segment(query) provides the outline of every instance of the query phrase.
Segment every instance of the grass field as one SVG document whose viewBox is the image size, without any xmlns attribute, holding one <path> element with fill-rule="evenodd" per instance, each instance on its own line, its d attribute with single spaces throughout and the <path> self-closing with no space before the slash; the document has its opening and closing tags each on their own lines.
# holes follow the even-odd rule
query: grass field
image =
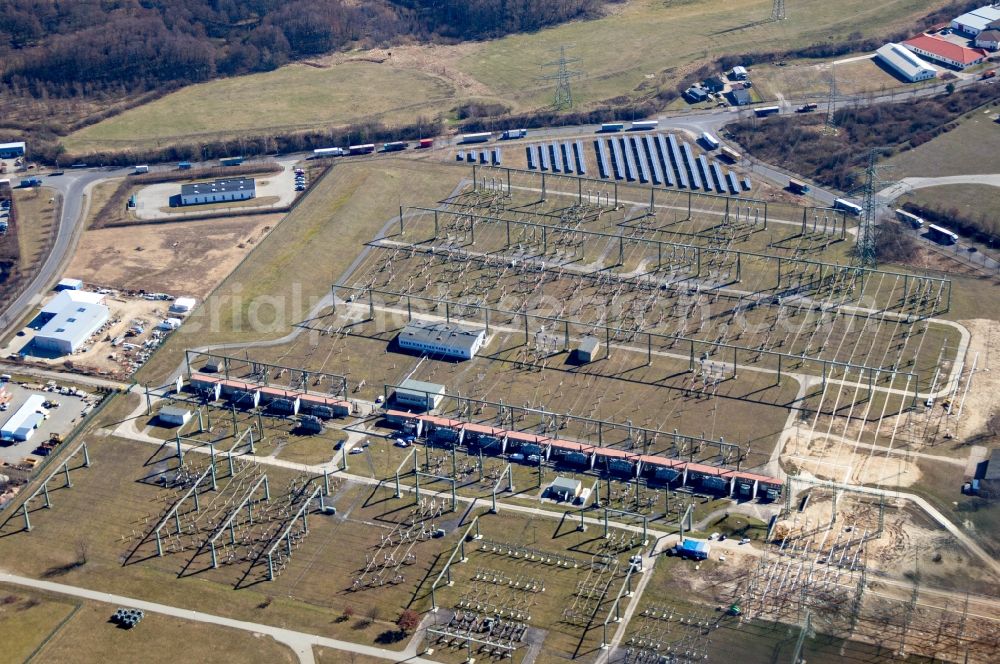
<svg viewBox="0 0 1000 664">
<path fill-rule="evenodd" d="M 37 187 L 24 190 L 16 189 L 14 197 L 18 210 L 18 238 L 20 246 L 22 269 L 30 273 L 43 262 L 53 235 L 56 209 L 56 202 L 60 199 L 54 189 Z"/>
<path fill-rule="evenodd" d="M 408 121 L 420 113 L 431 115 L 435 102 L 455 97 L 455 92 L 451 85 L 433 76 L 369 62 L 350 62 L 322 69 L 296 64 L 271 72 L 221 80 L 189 87 L 100 123 L 85 128 L 67 138 L 66 145 L 70 152 L 138 146 L 154 147 L 182 135 L 189 137 L 229 135 L 264 129 L 283 132 L 330 125 L 336 126 L 379 119 L 389 123 Z"/>
<path fill-rule="evenodd" d="M 120 629 L 108 620 L 118 606 L 94 602 L 86 602 L 16 586 L 0 585 L 0 639 L 4 644 L 4 661 L 16 662 L 27 661 L 50 663 L 73 661 L 85 664 L 113 661 L 138 661 L 154 663 L 177 662 L 179 654 L 178 645 L 183 643 L 183 661 L 217 661 L 234 658 L 246 661 L 263 661 L 289 664 L 296 661 L 290 649 L 268 637 L 163 615 L 147 613 L 139 628 L 129 631 Z"/>
<path fill-rule="evenodd" d="M 4 645 L 4 656 L 8 661 L 17 662 L 26 661 L 58 626 L 71 615 L 77 607 L 73 601 L 46 597 L 17 586 L 0 585 L 0 640 Z"/>
<path fill-rule="evenodd" d="M 986 232 L 996 233 L 1000 226 L 1000 188 L 989 185 L 960 184 L 958 185 L 944 185 L 916 190 L 902 198 L 902 202 L 909 202 L 939 210 L 957 210 L 962 218 L 976 222 Z M 996 167 L 1000 171 L 1000 164 Z"/>
<path fill-rule="evenodd" d="M 981 213 L 991 217 L 997 217 L 1000 213 L 1000 188 L 989 185 L 973 184 L 961 184 L 957 185 L 943 185 L 915 190 L 911 193 L 904 196 L 903 201 L 943 209 L 954 208 L 960 210 L 967 218 L 974 218 Z"/>
<path fill-rule="evenodd" d="M 195 85 L 74 133 L 64 141 L 69 152 L 157 145 L 229 135 L 233 132 L 275 132 L 345 124 L 372 118 L 391 124 L 440 113 L 447 116 L 457 104 L 470 99 L 496 101 L 523 112 L 550 106 L 553 86 L 539 78 L 548 71 L 540 66 L 558 57 L 554 48 L 561 44 L 576 44 L 567 54 L 580 59 L 570 67 L 583 73 L 573 83 L 574 100 L 579 108 L 622 96 L 638 99 L 664 88 L 674 88 L 683 68 L 716 55 L 799 47 L 846 37 L 855 31 L 867 36 L 905 24 L 930 8 L 920 0 L 894 0 L 886 2 L 803 0 L 790 9 L 787 20 L 777 23 L 766 22 L 772 6 L 767 0 L 736 0 L 724 3 L 701 0 L 665 3 L 661 0 L 634 0 L 600 20 L 573 22 L 534 33 L 454 46 L 409 46 L 369 54 L 335 55 L 325 59 L 326 69 L 294 64 L 273 72 Z"/>
<path fill-rule="evenodd" d="M 1000 169 L 997 156 L 1000 151 L 1000 125 L 992 121 L 997 112 L 995 108 L 973 112 L 962 119 L 958 127 L 911 150 L 900 153 L 886 162 L 891 168 L 889 178 L 896 179 L 913 176 L 920 177 L 935 177 L 952 175 L 997 173 Z"/>
<path fill-rule="evenodd" d="M 341 651 L 328 648 L 318 647 L 314 647 L 313 651 L 317 664 L 385 664 L 386 660 L 361 654 Z"/>
</svg>

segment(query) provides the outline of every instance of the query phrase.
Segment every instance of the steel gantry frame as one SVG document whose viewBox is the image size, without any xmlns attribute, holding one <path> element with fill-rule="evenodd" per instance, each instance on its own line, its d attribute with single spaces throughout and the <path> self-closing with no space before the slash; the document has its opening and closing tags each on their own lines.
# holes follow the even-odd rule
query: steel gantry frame
<svg viewBox="0 0 1000 664">
<path fill-rule="evenodd" d="M 64 476 L 63 488 L 72 488 L 73 484 L 70 475 L 69 463 L 82 449 L 84 461 L 79 467 L 91 468 L 91 462 L 86 442 L 81 442 L 72 452 L 68 454 L 62 463 L 54 469 L 38 487 L 22 502 L 20 510 L 23 517 L 24 531 L 31 532 L 32 526 L 30 521 L 28 504 L 41 493 L 44 498 L 44 508 L 51 509 L 53 505 L 50 498 L 48 484 L 60 471 Z"/>
<path fill-rule="evenodd" d="M 451 566 L 455 561 L 457 556 L 459 556 L 458 562 L 463 563 L 468 560 L 465 549 L 466 541 L 479 540 L 483 538 L 480 530 L 479 517 L 478 514 L 466 529 L 453 549 L 442 570 L 432 583 L 430 588 L 431 606 L 431 611 L 436 613 L 439 608 L 436 601 L 436 590 L 441 584 L 443 577 L 447 586 L 453 585 L 453 581 L 451 575 Z M 472 534 L 474 528 L 476 534 Z"/>
<path fill-rule="evenodd" d="M 267 474 L 262 474 L 246 492 L 241 500 L 232 510 L 229 516 L 217 527 L 215 532 L 206 542 L 210 548 L 212 567 L 217 569 L 218 563 L 216 548 L 216 541 L 228 529 L 230 536 L 230 544 L 236 544 L 235 521 L 243 511 L 244 506 L 246 510 L 247 522 L 253 525 L 253 511 L 254 497 L 259 489 L 263 487 L 263 501 L 270 502 L 270 486 Z M 261 502 L 258 498 L 257 502 Z"/>
<path fill-rule="evenodd" d="M 920 276 L 877 269 L 873 267 L 835 263 L 756 252 L 645 238 L 639 238 L 582 229 L 569 229 L 565 227 L 479 214 L 415 206 L 400 207 L 401 213 L 406 209 L 416 211 L 418 215 L 433 214 L 435 219 L 435 238 L 439 233 L 441 215 L 461 218 L 469 221 L 473 245 L 475 223 L 505 224 L 506 233 L 506 246 L 512 246 L 510 226 L 537 229 L 542 231 L 543 254 L 547 249 L 547 233 L 569 233 L 596 238 L 600 240 L 619 240 L 619 264 L 626 245 L 646 246 L 657 250 L 657 271 L 663 266 L 665 249 L 669 249 L 674 257 L 679 250 L 684 255 L 691 255 L 696 270 L 690 278 L 700 277 L 703 254 L 717 256 L 736 265 L 736 281 L 740 281 L 743 259 L 751 259 L 773 262 L 776 267 L 776 281 L 770 288 L 756 290 L 759 294 L 783 288 L 783 278 L 790 273 L 782 267 L 791 266 L 790 272 L 794 274 L 798 268 L 819 269 L 821 276 L 828 271 L 832 274 L 843 272 L 856 275 L 863 282 L 874 277 L 903 279 L 904 303 L 909 291 L 910 280 L 923 280 L 938 287 L 945 295 L 945 307 L 939 313 L 945 313 L 950 310 L 952 291 L 951 280 L 938 277 Z M 804 208 L 802 225 L 806 226 L 808 210 L 828 210 L 840 214 L 844 212 L 827 208 Z M 884 312 L 894 311 L 894 307 L 884 307 Z M 411 242 L 415 248 L 422 246 Z M 746 199 L 726 199 L 742 201 Z"/>
<path fill-rule="evenodd" d="M 156 542 L 157 554 L 160 558 L 164 555 L 163 550 L 161 532 L 170 520 L 174 520 L 175 534 L 180 534 L 182 530 L 180 519 L 180 509 L 189 498 L 193 499 L 195 511 L 200 513 L 201 508 L 199 494 L 199 488 L 204 480 L 211 477 L 211 486 L 205 490 L 217 490 L 216 471 L 213 457 L 212 461 L 199 476 L 192 485 L 174 504 L 163 516 L 153 530 Z"/>
<path fill-rule="evenodd" d="M 696 371 L 699 352 L 711 354 L 731 351 L 733 374 L 738 373 L 738 353 L 742 352 L 760 358 L 774 358 L 777 362 L 777 380 L 780 385 L 784 362 L 804 364 L 808 362 L 820 365 L 824 388 L 831 369 L 858 371 L 862 377 L 867 372 L 869 398 L 875 389 L 875 375 L 884 376 L 885 383 L 892 384 L 898 377 L 913 381 L 912 403 L 914 407 L 919 396 L 919 378 L 918 373 L 819 358 L 804 354 L 794 354 L 715 341 L 705 340 L 674 334 L 622 329 L 597 322 L 585 322 L 567 318 L 507 310 L 445 298 L 435 298 L 370 287 L 357 287 L 336 283 L 332 288 L 334 314 L 337 310 L 338 290 L 349 291 L 368 298 L 369 315 L 373 320 L 375 310 L 374 295 L 387 296 L 406 301 L 407 320 L 413 320 L 412 301 L 445 306 L 446 318 L 450 323 L 452 306 L 457 311 L 483 313 L 485 317 L 486 333 L 490 333 L 489 318 L 491 314 L 512 320 L 522 318 L 524 322 L 525 343 L 530 343 L 529 321 L 567 328 L 571 325 L 605 333 L 605 358 L 610 357 L 611 348 L 615 346 L 624 350 L 641 352 L 642 349 L 617 339 L 635 340 L 646 337 L 647 365 L 652 363 L 652 348 L 654 339 L 671 346 L 678 343 L 688 346 L 689 371 Z M 349 301 L 341 299 L 341 305 L 360 304 L 356 298 Z"/>
<path fill-rule="evenodd" d="M 742 449 L 739 444 L 724 441 L 724 436 L 717 440 L 700 436 L 679 433 L 677 429 L 670 432 L 606 420 L 550 411 L 543 409 L 508 404 L 477 398 L 446 393 L 442 396 L 444 400 L 455 400 L 458 411 L 463 411 L 463 402 L 472 411 L 476 410 L 475 406 L 484 406 L 495 409 L 501 414 L 505 422 L 509 421 L 511 428 L 518 419 L 522 419 L 516 415 L 526 416 L 530 415 L 548 423 L 543 433 L 561 429 L 560 422 L 574 421 L 596 429 L 598 440 L 596 446 L 600 447 L 604 446 L 604 429 L 627 431 L 629 438 L 641 441 L 642 454 L 648 454 L 650 445 L 661 436 L 672 441 L 676 448 L 692 448 L 703 445 L 717 447 L 720 456 L 727 457 L 733 453 L 740 455 Z M 384 398 L 387 402 L 392 391 L 399 389 L 398 385 L 385 384 L 384 389 Z M 472 419 L 456 417 L 455 419 L 475 423 Z M 411 391 L 421 392 L 408 387 Z"/>
<path fill-rule="evenodd" d="M 291 367 L 250 358 L 248 354 L 244 357 L 240 357 L 222 354 L 217 352 L 185 349 L 185 364 L 188 376 L 192 376 L 192 360 L 196 363 L 201 358 L 222 361 L 221 374 L 229 381 L 232 377 L 234 363 L 248 366 L 255 377 L 251 381 L 265 386 L 269 385 L 273 375 L 287 372 L 290 378 L 288 389 L 310 393 L 309 384 L 311 379 L 320 378 L 329 385 L 338 387 L 337 391 L 320 392 L 316 394 L 348 397 L 348 380 L 345 376 L 321 371 L 309 371 L 300 367 Z"/>
<path fill-rule="evenodd" d="M 268 568 L 268 580 L 273 581 L 275 577 L 274 570 L 273 557 L 279 545 L 284 541 L 286 548 L 286 555 L 290 556 L 292 552 L 292 529 L 298 520 L 301 519 L 302 533 L 309 534 L 307 515 L 311 504 L 318 499 L 321 511 L 326 509 L 324 497 L 329 494 L 327 486 L 316 486 L 297 511 L 290 519 L 288 524 L 285 528 L 276 538 L 264 555 L 266 556 Z"/>
</svg>

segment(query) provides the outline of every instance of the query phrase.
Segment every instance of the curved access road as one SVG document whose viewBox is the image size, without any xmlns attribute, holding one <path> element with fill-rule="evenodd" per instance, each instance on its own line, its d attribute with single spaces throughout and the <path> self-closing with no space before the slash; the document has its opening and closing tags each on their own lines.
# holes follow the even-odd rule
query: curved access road
<svg viewBox="0 0 1000 664">
<path fill-rule="evenodd" d="M 313 647 L 318 646 L 396 662 L 405 662 L 417 664 L 436 664 L 430 660 L 419 657 L 413 641 L 403 651 L 392 651 L 302 632 L 205 613 L 114 594 L 26 577 L 0 571 L 0 582 L 88 600 L 140 609 L 149 613 L 155 613 L 269 636 L 291 648 L 303 664 L 314 663 Z"/>
<path fill-rule="evenodd" d="M 989 186 L 1000 187 L 1000 173 L 996 174 L 972 174 L 935 177 L 906 177 L 878 192 L 878 196 L 886 202 L 890 202 L 910 191 L 918 189 L 940 186 L 966 184 L 985 185 Z"/>
<path fill-rule="evenodd" d="M 93 184 L 101 180 L 126 174 L 131 169 L 93 169 L 66 172 L 60 175 L 37 175 L 42 181 L 41 186 L 55 189 L 61 196 L 62 202 L 55 239 L 52 247 L 41 268 L 24 290 L 4 312 L 0 313 L 0 335 L 4 334 L 37 304 L 45 293 L 58 279 L 72 255 L 78 241 L 87 209 L 86 193 Z"/>
</svg>

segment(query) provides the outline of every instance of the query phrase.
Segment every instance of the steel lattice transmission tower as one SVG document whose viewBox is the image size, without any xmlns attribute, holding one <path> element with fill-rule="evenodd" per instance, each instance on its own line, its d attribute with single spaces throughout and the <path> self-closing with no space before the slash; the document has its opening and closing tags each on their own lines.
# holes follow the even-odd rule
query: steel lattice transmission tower
<svg viewBox="0 0 1000 664">
<path fill-rule="evenodd" d="M 784 0 L 773 0 L 773 3 L 771 19 L 773 21 L 780 21 L 786 19 L 785 2 Z"/>
<path fill-rule="evenodd" d="M 837 91 L 835 64 L 831 66 L 831 73 L 826 122 L 826 131 L 836 131 L 836 120 L 835 118 Z"/>
<path fill-rule="evenodd" d="M 880 176 L 880 170 L 877 164 L 878 155 L 889 150 L 877 147 L 869 151 L 867 163 L 865 181 L 861 188 L 863 192 L 862 214 L 856 251 L 856 263 L 862 267 L 875 268 L 877 263 L 876 248 L 876 220 L 878 203 L 875 190 L 877 185 L 885 182 Z"/>
<path fill-rule="evenodd" d="M 582 76 L 582 71 L 569 70 L 569 65 L 580 62 L 580 58 L 566 58 L 566 49 L 574 45 L 560 45 L 558 59 L 541 65 L 543 67 L 557 67 L 556 73 L 542 76 L 540 80 L 551 80 L 556 82 L 556 86 L 554 98 L 554 107 L 558 110 L 572 108 L 573 100 L 570 83 L 571 79 Z"/>
</svg>

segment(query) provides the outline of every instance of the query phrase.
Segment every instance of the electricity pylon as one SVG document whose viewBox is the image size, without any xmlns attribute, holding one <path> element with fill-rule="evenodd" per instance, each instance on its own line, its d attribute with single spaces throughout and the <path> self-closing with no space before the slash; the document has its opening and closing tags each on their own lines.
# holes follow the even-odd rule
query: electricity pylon
<svg viewBox="0 0 1000 664">
<path fill-rule="evenodd" d="M 877 164 L 878 154 L 890 151 L 886 148 L 876 147 L 869 151 L 866 170 L 865 181 L 861 187 L 863 198 L 861 221 L 855 256 L 855 261 L 860 267 L 875 268 L 877 263 L 876 240 L 876 225 L 877 209 L 876 186 L 887 182 L 879 176 L 882 170 Z"/>
<path fill-rule="evenodd" d="M 831 65 L 831 76 L 830 81 L 827 114 L 825 125 L 825 131 L 832 132 L 836 132 L 836 120 L 835 116 L 837 91 L 835 64 Z"/>
<path fill-rule="evenodd" d="M 542 76 L 540 80 L 552 80 L 556 82 L 556 86 L 554 98 L 554 106 L 558 111 L 573 107 L 573 100 L 570 83 L 572 78 L 582 76 L 582 72 L 569 69 L 569 65 L 580 61 L 580 58 L 566 58 L 566 51 L 567 45 L 561 45 L 559 51 L 560 55 L 559 59 L 542 64 L 541 67 L 557 67 L 557 71 L 552 74 Z"/>
<path fill-rule="evenodd" d="M 780 21 L 786 19 L 785 2 L 784 0 L 774 0 L 773 5 L 771 19 L 773 21 Z"/>
</svg>

